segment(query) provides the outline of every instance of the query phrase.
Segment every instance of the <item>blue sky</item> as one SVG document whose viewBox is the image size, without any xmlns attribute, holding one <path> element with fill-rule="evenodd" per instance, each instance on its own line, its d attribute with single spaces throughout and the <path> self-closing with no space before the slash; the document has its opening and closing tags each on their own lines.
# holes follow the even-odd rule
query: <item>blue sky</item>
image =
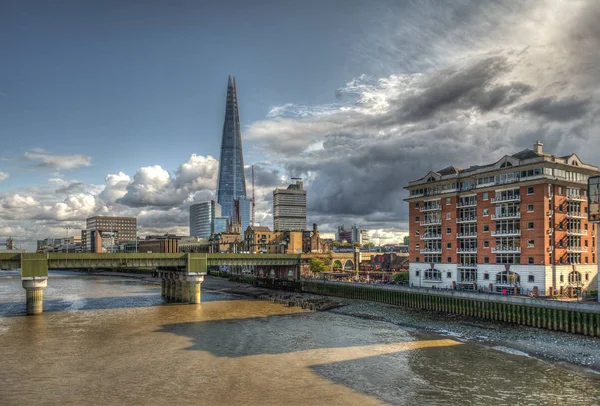
<svg viewBox="0 0 600 406">
<path fill-rule="evenodd" d="M 0 67 L 1 138 L 14 139 L 2 153 L 4 157 L 19 156 L 30 148 L 42 148 L 48 151 L 92 156 L 93 165 L 80 170 L 77 178 L 85 182 L 97 182 L 109 172 L 122 171 L 133 174 L 140 166 L 155 164 L 173 170 L 192 153 L 218 157 L 228 73 L 237 77 L 242 125 L 264 118 L 271 106 L 288 103 L 313 104 L 327 103 L 335 100 L 334 90 L 343 84 L 344 79 L 364 72 L 360 66 L 350 67 L 351 48 L 360 32 L 361 6 L 340 7 L 342 3 L 296 2 L 269 3 L 177 1 L 173 2 L 79 2 L 3 2 L 0 18 L 0 46 L 3 62 Z M 39 182 L 34 173 L 13 171 L 14 175 L 2 187 L 7 188 Z M 249 141 L 246 145 L 246 162 L 261 160 Z M 0 163 L 0 170 L 14 169 L 15 163 Z"/>
<path fill-rule="evenodd" d="M 257 164 L 257 222 L 271 226 L 271 191 L 293 176 L 302 176 L 308 191 L 308 224 L 318 223 L 324 233 L 332 233 L 339 224 L 357 224 L 383 243 L 399 241 L 407 229 L 406 183 L 449 165 L 463 166 L 488 163 L 543 141 L 545 150 L 560 155 L 576 152 L 584 162 L 598 165 L 600 78 L 600 3 L 594 0 L 525 2 L 489 0 L 357 1 L 296 1 L 262 2 L 228 1 L 4 1 L 0 2 L 0 238 L 10 235 L 31 248 L 36 239 L 63 234 L 63 226 L 81 228 L 86 217 L 97 214 L 137 216 L 142 233 L 188 232 L 188 205 L 214 196 L 228 75 L 236 75 L 246 164 Z"/>
</svg>

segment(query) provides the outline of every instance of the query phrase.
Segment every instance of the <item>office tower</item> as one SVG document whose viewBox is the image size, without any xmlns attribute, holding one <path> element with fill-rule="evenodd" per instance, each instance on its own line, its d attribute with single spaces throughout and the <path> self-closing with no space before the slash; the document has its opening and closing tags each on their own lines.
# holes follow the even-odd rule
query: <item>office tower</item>
<svg viewBox="0 0 600 406">
<path fill-rule="evenodd" d="M 408 190 L 410 242 L 410 283 L 417 286 L 489 290 L 506 294 L 518 291 L 525 294 L 537 288 L 539 294 L 550 294 L 597 287 L 597 225 L 587 222 L 587 177 L 600 175 L 598 167 L 583 163 L 575 154 L 556 156 L 542 151 L 542 145 L 539 141 L 532 149 L 527 149 L 512 155 L 507 155 L 492 163 L 461 169 L 454 166 L 426 174 L 423 178 L 409 183 Z"/>
<path fill-rule="evenodd" d="M 276 188 L 273 193 L 273 217 L 274 231 L 284 231 L 293 230 L 302 231 L 306 229 L 306 192 L 303 188 L 303 182 L 297 178 L 291 178 L 297 182 L 291 184 L 285 189 Z"/>
<path fill-rule="evenodd" d="M 82 242 L 85 241 L 85 245 L 83 248 L 86 252 L 99 253 L 105 251 L 108 243 L 114 245 L 136 240 L 137 238 L 137 219 L 130 217 L 119 217 L 95 216 L 86 219 L 86 229 L 82 233 Z"/>
<path fill-rule="evenodd" d="M 220 205 L 213 200 L 197 203 L 190 206 L 189 214 L 190 236 L 201 238 L 208 238 L 215 232 L 215 219 L 221 217 L 222 209 Z"/>
<path fill-rule="evenodd" d="M 251 217 L 251 210 L 252 200 L 245 198 L 241 198 L 234 201 L 234 220 L 240 224 L 241 228 L 241 234 L 243 234 L 250 225 Z"/>
<path fill-rule="evenodd" d="M 246 188 L 242 147 L 241 133 L 237 99 L 235 77 L 233 80 L 229 77 L 227 92 L 225 117 L 223 127 L 221 149 L 217 187 L 217 201 L 221 206 L 222 217 L 232 218 L 234 214 L 234 201 L 242 198 L 246 198 Z"/>
</svg>

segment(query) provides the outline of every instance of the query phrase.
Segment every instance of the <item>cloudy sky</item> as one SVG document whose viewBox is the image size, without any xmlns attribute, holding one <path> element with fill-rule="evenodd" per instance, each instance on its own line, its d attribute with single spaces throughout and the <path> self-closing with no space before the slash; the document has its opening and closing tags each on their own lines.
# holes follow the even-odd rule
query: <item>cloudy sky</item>
<svg viewBox="0 0 600 406">
<path fill-rule="evenodd" d="M 354 224 L 372 230 L 372 236 L 383 243 L 396 241 L 407 227 L 403 185 L 447 165 L 467 166 L 493 161 L 542 141 L 545 150 L 560 154 L 577 153 L 586 162 L 599 165 L 600 1 L 311 1 L 251 2 L 143 1 L 1 1 L 0 5 L 0 241 L 11 235 L 25 248 L 33 249 L 35 239 L 65 235 L 64 227 L 82 228 L 86 217 L 97 214 L 137 216 L 142 234 L 169 231 L 187 235 L 188 205 L 214 197 L 228 74 L 236 75 L 246 164 L 255 164 L 258 222 L 271 226 L 271 190 L 293 176 L 304 177 L 308 186 L 309 225 L 316 221 L 324 232 L 332 232 L 337 224 Z"/>
</svg>

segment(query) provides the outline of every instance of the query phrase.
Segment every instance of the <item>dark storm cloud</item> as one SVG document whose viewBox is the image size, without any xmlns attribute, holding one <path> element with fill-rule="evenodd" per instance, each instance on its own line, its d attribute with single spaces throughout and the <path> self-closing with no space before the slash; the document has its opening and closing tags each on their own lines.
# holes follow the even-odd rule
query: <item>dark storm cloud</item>
<svg viewBox="0 0 600 406">
<path fill-rule="evenodd" d="M 254 181 L 256 187 L 273 187 L 280 186 L 282 183 L 281 179 L 282 173 L 277 169 L 268 167 L 268 166 L 258 163 L 260 164 L 254 164 Z M 245 171 L 247 183 L 248 187 L 251 187 L 252 177 L 252 167 L 248 167 Z"/>
<path fill-rule="evenodd" d="M 71 193 L 80 192 L 84 191 L 86 185 L 82 182 L 73 182 L 69 184 L 61 187 L 60 187 L 55 190 L 55 193 L 59 194 L 64 193 Z"/>
<path fill-rule="evenodd" d="M 542 97 L 530 102 L 523 104 L 516 109 L 517 112 L 527 113 L 547 120 L 565 122 L 579 119 L 583 116 L 590 112 L 592 103 L 591 98 L 581 99 L 573 96 L 568 98 L 558 99 L 555 97 Z"/>
</svg>

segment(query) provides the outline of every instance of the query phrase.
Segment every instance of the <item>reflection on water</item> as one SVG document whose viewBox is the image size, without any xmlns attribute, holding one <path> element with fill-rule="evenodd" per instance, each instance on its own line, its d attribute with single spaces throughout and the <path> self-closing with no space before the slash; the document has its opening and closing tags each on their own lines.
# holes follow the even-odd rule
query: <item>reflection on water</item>
<svg viewBox="0 0 600 406">
<path fill-rule="evenodd" d="M 83 276 L 64 273 L 48 282 L 44 315 L 24 317 L 24 294 L 20 279 L 0 278 L 0 360 L 0 403 L 102 403 L 169 404 L 173 403 L 226 404 L 521 404 L 599 403 L 600 377 L 570 370 L 533 359 L 487 349 L 478 345 L 433 336 L 417 335 L 391 324 L 328 313 L 309 313 L 296 308 L 220 294 L 203 293 L 201 305 L 162 304 L 159 287 L 124 278 Z"/>
</svg>

